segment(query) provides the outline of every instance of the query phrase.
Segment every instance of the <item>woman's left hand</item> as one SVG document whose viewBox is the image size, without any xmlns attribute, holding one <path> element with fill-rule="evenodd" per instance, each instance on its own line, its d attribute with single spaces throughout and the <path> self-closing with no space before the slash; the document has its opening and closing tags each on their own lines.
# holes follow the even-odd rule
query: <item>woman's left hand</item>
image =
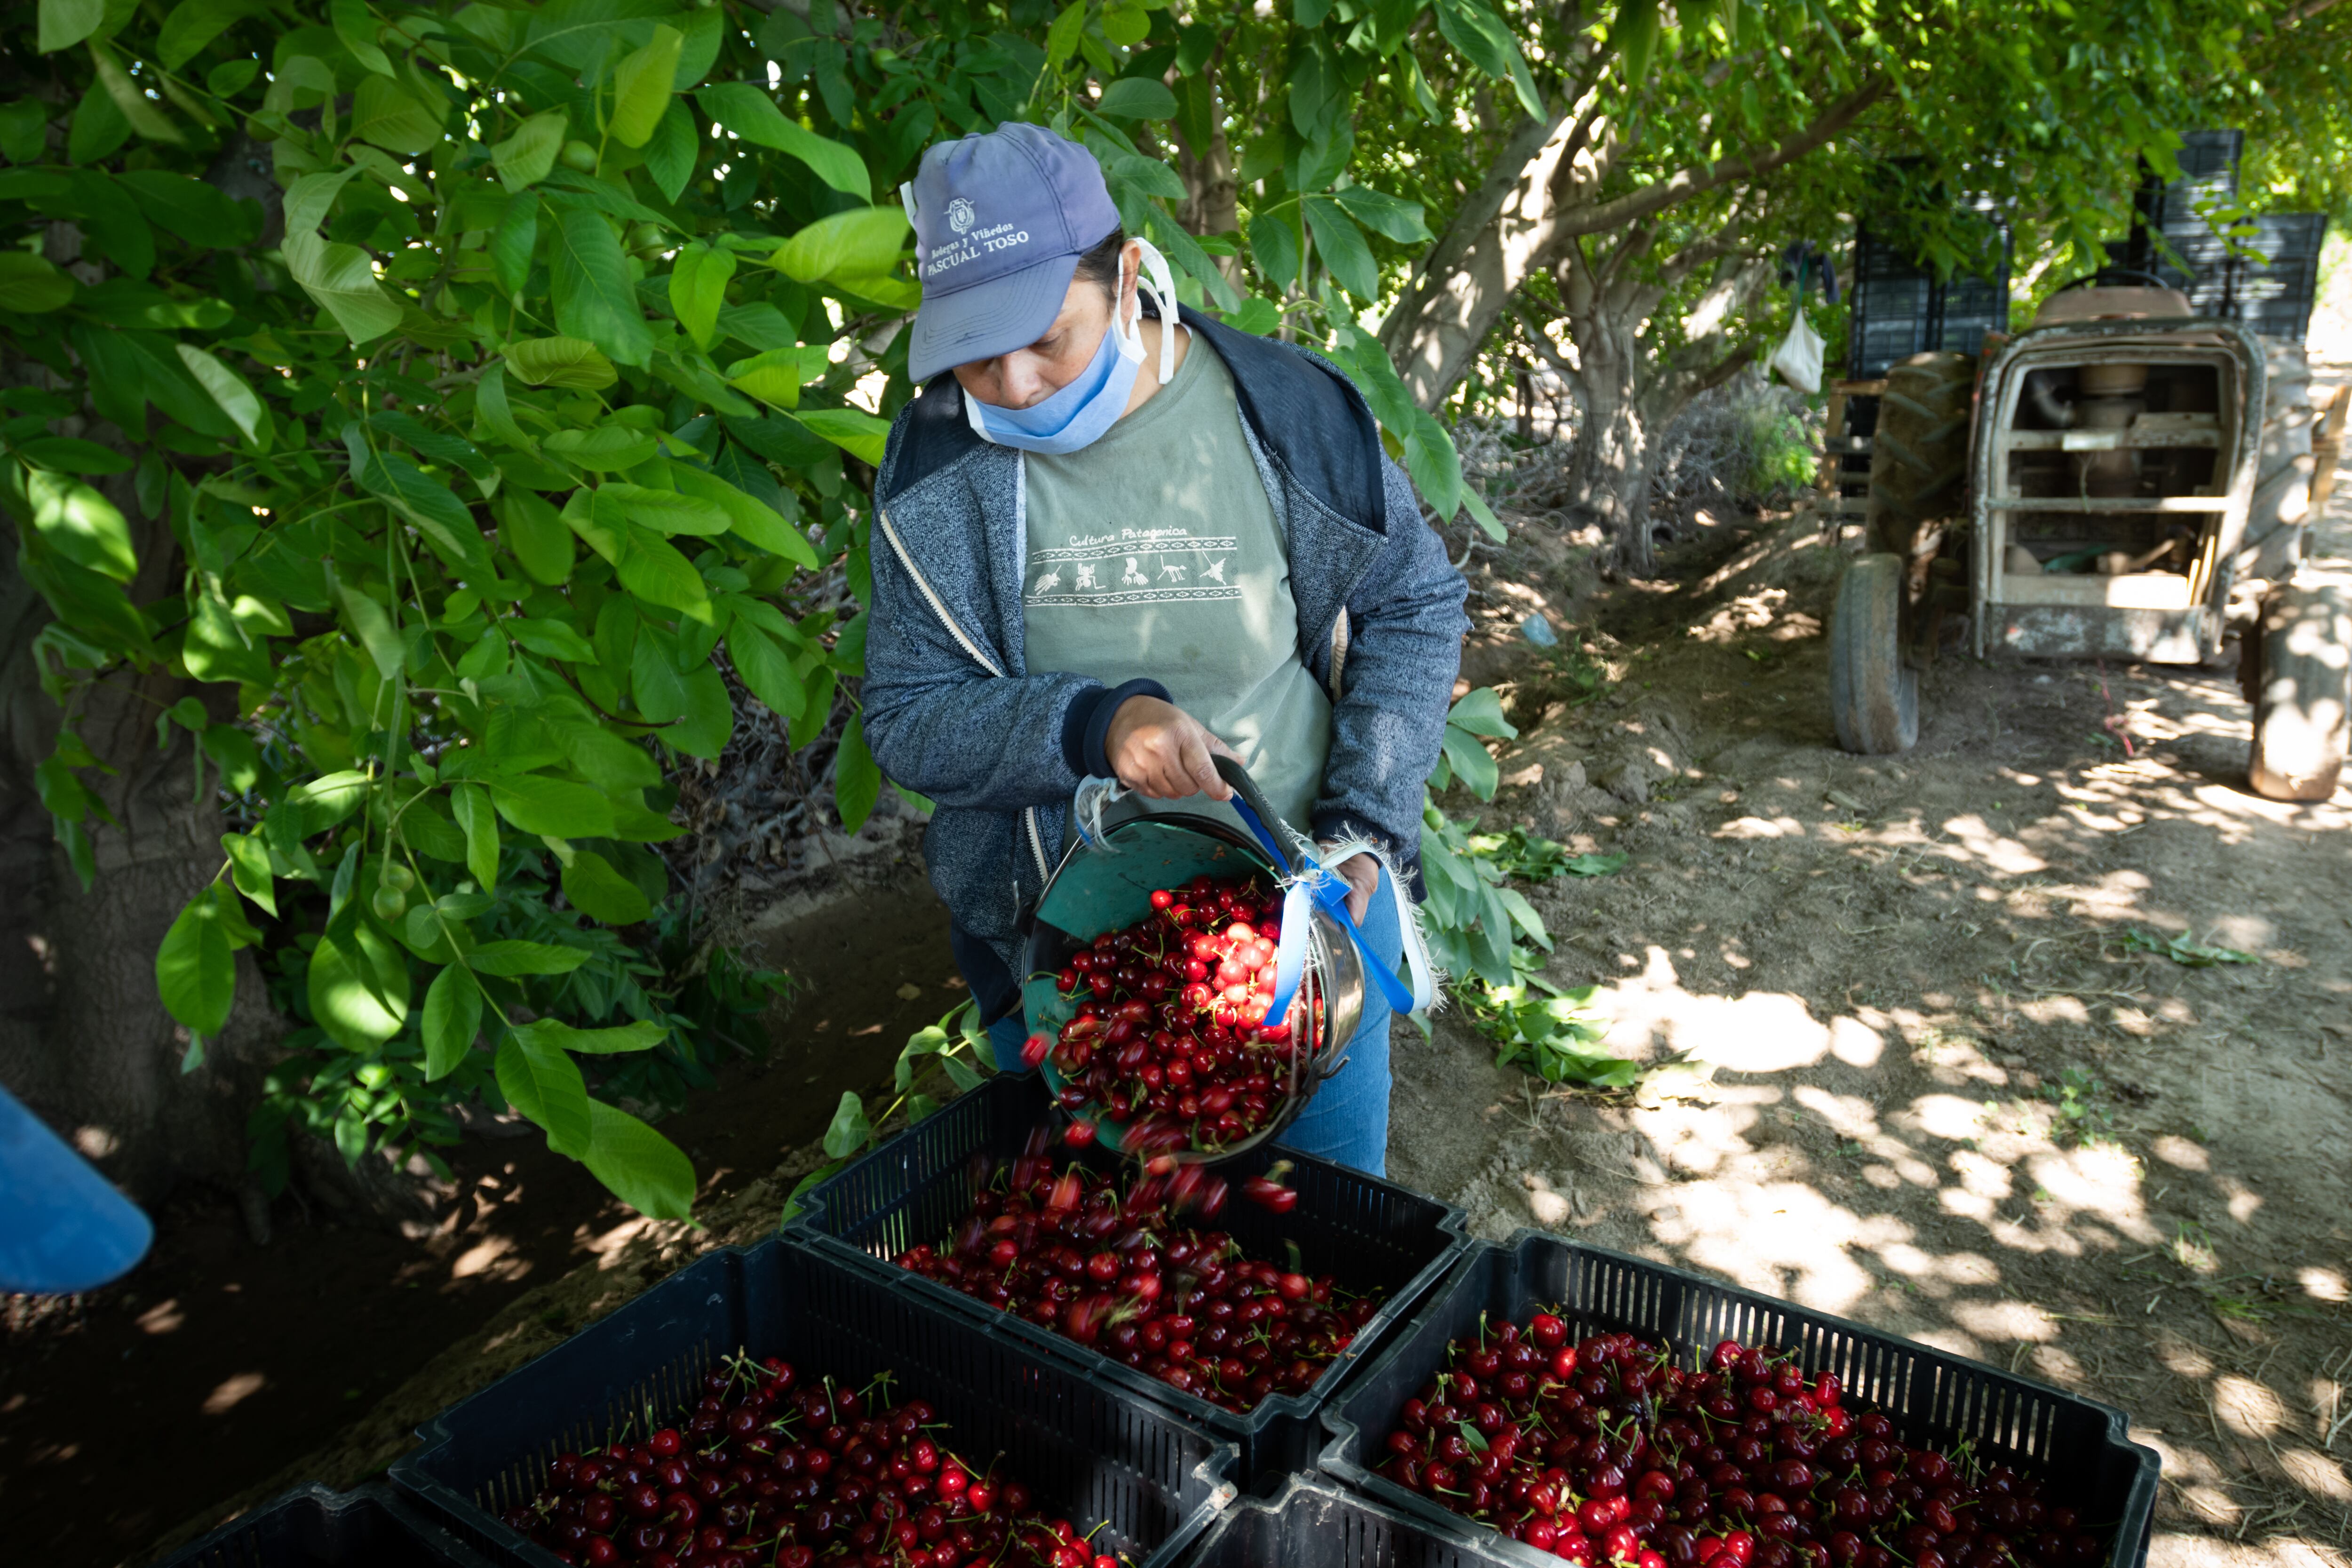
<svg viewBox="0 0 2352 1568">
<path fill-rule="evenodd" d="M 1338 874 L 1345 879 L 1349 889 L 1346 900 L 1349 917 L 1360 927 L 1365 917 L 1370 897 L 1378 886 L 1381 872 L 1377 859 L 1370 854 L 1359 853 L 1336 868 Z"/>
</svg>

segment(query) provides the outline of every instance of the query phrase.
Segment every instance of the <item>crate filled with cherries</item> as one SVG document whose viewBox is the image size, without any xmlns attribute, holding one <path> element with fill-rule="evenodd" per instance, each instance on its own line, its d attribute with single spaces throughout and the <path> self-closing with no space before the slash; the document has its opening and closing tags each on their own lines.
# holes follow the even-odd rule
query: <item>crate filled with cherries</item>
<svg viewBox="0 0 2352 1568">
<path fill-rule="evenodd" d="M 1029 1066 L 1049 1065 L 1062 1107 L 1076 1117 L 1068 1135 L 1075 1144 L 1092 1141 L 1099 1120 L 1114 1124 L 1122 1151 L 1144 1156 L 1187 1148 L 1215 1153 L 1276 1123 L 1299 1089 L 1318 1037 L 1322 999 L 1305 990 L 1282 1019 L 1265 1019 L 1276 999 L 1276 952 L 1281 939 L 1282 895 L 1258 878 L 1219 879 L 1204 876 L 1150 895 L 1153 912 L 1140 922 L 1097 935 L 1068 955 L 1054 982 L 1071 1016 L 1029 1037 L 1025 1054 Z"/>
<path fill-rule="evenodd" d="M 1118 1558 L 1089 1548 L 1090 1531 L 1033 1511 L 1030 1490 L 994 1457 L 960 1454 L 930 1405 L 918 1396 L 894 1400 L 887 1375 L 859 1390 L 801 1374 L 786 1361 L 737 1355 L 708 1373 L 698 1403 L 602 1449 L 560 1454 L 536 1498 L 508 1511 L 503 1521 L 565 1563 L 602 1568 L 628 1563 L 656 1568 L 1123 1568 Z"/>
<path fill-rule="evenodd" d="M 1021 1155 L 994 1173 L 948 1238 L 910 1247 L 894 1259 L 901 1268 L 1004 1310 L 1229 1411 L 1246 1412 L 1275 1392 L 1303 1394 L 1381 1308 L 1381 1292 L 1351 1293 L 1329 1275 L 1309 1276 L 1295 1261 L 1252 1258 L 1215 1223 L 1229 1199 L 1226 1181 L 1200 1165 L 1160 1156 L 1122 1180 L 1076 1163 L 1055 1171 L 1042 1129 Z M 1243 1183 L 1244 1200 L 1284 1215 L 1297 1202 L 1281 1163 Z"/>
<path fill-rule="evenodd" d="M 2103 1560 L 2104 1535 L 2062 1500 L 2044 1499 L 2035 1479 L 2002 1464 L 1979 1465 L 1962 1445 L 1949 1452 L 1904 1443 L 1886 1415 L 1850 1408 L 1834 1375 L 1805 1376 L 1792 1357 L 1771 1347 L 1723 1341 L 1696 1370 L 1675 1364 L 1666 1348 L 1622 1331 L 1575 1340 L 1561 1315 L 1536 1310 L 1524 1324 L 1491 1318 L 1449 1345 L 1444 1366 L 1403 1405 L 1376 1472 L 1396 1485 L 1573 1564 L 1655 1568 L 2079 1568 Z"/>
</svg>

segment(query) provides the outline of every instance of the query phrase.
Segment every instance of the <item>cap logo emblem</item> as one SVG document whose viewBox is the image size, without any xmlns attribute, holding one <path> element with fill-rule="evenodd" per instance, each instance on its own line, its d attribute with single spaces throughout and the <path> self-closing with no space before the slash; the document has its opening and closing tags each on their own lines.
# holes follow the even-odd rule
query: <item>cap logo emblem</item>
<svg viewBox="0 0 2352 1568">
<path fill-rule="evenodd" d="M 966 198 L 960 196 L 950 200 L 946 209 L 946 216 L 949 226 L 955 234 L 961 235 L 970 230 L 976 220 L 976 214 L 972 204 Z"/>
</svg>

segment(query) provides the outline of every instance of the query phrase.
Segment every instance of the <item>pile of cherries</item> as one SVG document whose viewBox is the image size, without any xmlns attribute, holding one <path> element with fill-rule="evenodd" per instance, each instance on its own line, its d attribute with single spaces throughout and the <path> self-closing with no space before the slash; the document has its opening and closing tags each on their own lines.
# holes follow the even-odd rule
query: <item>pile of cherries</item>
<svg viewBox="0 0 2352 1568">
<path fill-rule="evenodd" d="M 790 1363 L 736 1356 L 706 1374 L 703 1396 L 679 1425 L 588 1453 L 560 1455 L 534 1501 L 508 1511 L 504 1521 L 568 1563 L 676 1568 L 1121 1568 L 1118 1558 L 1094 1552 L 1071 1522 L 1034 1515 L 1028 1488 L 948 1450 L 933 1408 L 919 1399 L 887 1404 L 887 1374 L 861 1391 L 799 1380 Z"/>
<path fill-rule="evenodd" d="M 1560 1316 L 1539 1310 L 1523 1326 L 1495 1319 L 1450 1345 L 1444 1369 L 1402 1406 L 1400 1427 L 1387 1436 L 1380 1475 L 1574 1564 L 1661 1568 L 2074 1568 L 2100 1562 L 2105 1547 L 2072 1508 L 2045 1504 L 2030 1477 L 1900 1441 L 1885 1414 L 1850 1412 L 1833 1374 L 1807 1380 L 1790 1355 L 1725 1340 L 1700 1372 L 1676 1366 L 1664 1348 L 1622 1331 L 1572 1341 Z"/>
<path fill-rule="evenodd" d="M 1084 996 L 1056 1037 L 1032 1036 L 1025 1055 L 1033 1068 L 1048 1056 L 1064 1082 L 1059 1102 L 1074 1114 L 1087 1109 L 1120 1126 L 1122 1148 L 1143 1156 L 1185 1148 L 1216 1152 L 1266 1127 L 1286 1104 L 1303 1063 L 1312 1053 L 1321 1001 L 1297 1002 L 1280 1022 L 1259 1026 L 1275 999 L 1282 899 L 1251 877 L 1223 881 L 1203 876 L 1179 889 L 1152 892 L 1153 915 L 1138 924 L 1096 936 L 1055 977 L 1061 993 Z M 1075 1145 L 1091 1142 L 1096 1128 L 1082 1120 L 1066 1135 Z"/>
<path fill-rule="evenodd" d="M 1226 1184 L 1198 1166 L 1160 1156 L 1121 1195 L 1114 1180 L 1076 1165 L 1054 1173 L 1042 1131 L 1024 1153 L 985 1186 L 946 1243 L 913 1247 L 896 1259 L 901 1267 L 1033 1321 L 1184 1392 L 1238 1413 L 1249 1410 L 1274 1392 L 1304 1393 L 1379 1309 L 1378 1294 L 1352 1295 L 1331 1279 L 1251 1258 L 1226 1232 L 1206 1228 L 1226 1203 Z M 1276 1168 L 1244 1184 L 1244 1196 L 1276 1213 L 1288 1212 L 1297 1198 Z"/>
</svg>

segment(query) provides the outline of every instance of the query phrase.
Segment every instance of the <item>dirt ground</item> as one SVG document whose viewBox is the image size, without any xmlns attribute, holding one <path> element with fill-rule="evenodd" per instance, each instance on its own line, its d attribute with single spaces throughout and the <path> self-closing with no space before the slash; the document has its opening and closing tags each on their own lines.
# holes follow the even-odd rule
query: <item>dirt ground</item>
<svg viewBox="0 0 2352 1568">
<path fill-rule="evenodd" d="M 1501 755 L 1507 786 L 1486 816 L 1629 858 L 1616 877 L 1559 882 L 1533 896 L 1559 943 L 1550 978 L 1603 986 L 1594 1004 L 1618 1055 L 1686 1061 L 1668 1093 L 1618 1106 L 1539 1088 L 1455 1019 L 1399 1049 L 1391 1175 L 1464 1205 L 1490 1240 L 1530 1225 L 1723 1277 L 2117 1404 L 2164 1462 L 2154 1565 L 2346 1564 L 2352 1551 L 2352 783 L 2315 806 L 2264 802 L 2244 788 L 2248 716 L 2233 671 L 1946 659 L 1925 679 L 1920 743 L 1896 758 L 1853 757 L 1833 743 L 1822 633 L 1839 556 L 1811 520 L 1709 525 L 1668 553 L 1660 584 L 1627 584 L 1598 601 L 1596 647 L 1622 677 L 1596 701 L 1567 708 L 1511 627 L 1570 575 L 1508 558 L 1479 587 L 1497 637 L 1480 679 L 1517 675 L 1513 710 L 1549 710 Z M 2315 540 L 2315 567 L 2352 585 L 2352 494 L 2339 490 Z M 2252 960 L 2190 967 L 2157 952 L 2179 936 Z"/>
</svg>

